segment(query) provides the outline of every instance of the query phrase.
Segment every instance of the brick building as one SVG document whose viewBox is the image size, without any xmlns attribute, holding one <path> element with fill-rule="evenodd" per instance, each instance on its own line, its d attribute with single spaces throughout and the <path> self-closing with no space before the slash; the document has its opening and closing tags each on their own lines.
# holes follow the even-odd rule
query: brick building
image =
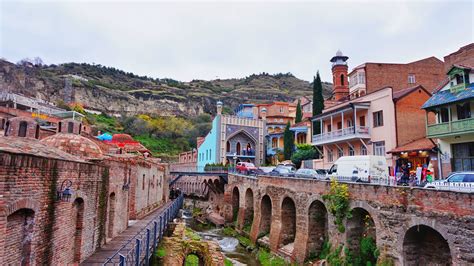
<svg viewBox="0 0 474 266">
<path fill-rule="evenodd" d="M 35 119 L 27 117 L 15 117 L 7 120 L 8 125 L 5 136 L 0 136 L 0 258 L 3 265 L 22 264 L 45 264 L 50 265 L 69 264 L 82 262 L 98 248 L 127 228 L 129 220 L 141 218 L 161 206 L 167 199 L 167 186 L 168 166 L 153 158 L 134 154 L 111 154 L 101 149 L 98 141 L 81 131 L 81 122 L 74 120 L 62 120 L 65 130 L 40 140 L 37 133 L 38 125 Z"/>
<path fill-rule="evenodd" d="M 427 89 L 431 93 L 439 84 L 444 78 L 444 66 L 443 62 L 435 57 L 429 57 L 417 61 L 403 64 L 385 63 L 376 63 L 368 62 L 354 68 L 349 74 L 349 92 L 350 98 L 355 98 L 381 89 L 387 87 L 392 87 L 394 92 L 408 88 L 420 85 Z"/>
<path fill-rule="evenodd" d="M 407 87 L 397 84 L 387 87 L 374 88 L 370 86 L 356 86 L 360 93 L 352 97 L 351 85 L 346 82 L 347 72 L 347 58 L 339 50 L 335 57 L 331 58 L 333 74 L 335 81 L 333 93 L 333 103 L 324 109 L 322 114 L 313 117 L 313 122 L 319 122 L 321 133 L 313 136 L 312 144 L 322 148 L 323 159 L 316 161 L 315 168 L 329 168 L 336 159 L 342 156 L 363 155 L 378 155 L 385 156 L 393 175 L 401 163 L 408 161 L 412 162 L 413 169 L 419 164 L 426 164 L 437 158 L 431 151 L 434 147 L 434 143 L 424 141 L 426 134 L 425 128 L 420 126 L 420 121 L 425 120 L 425 113 L 420 109 L 422 105 L 431 95 L 430 91 L 421 85 Z M 434 116 L 430 115 L 429 119 L 433 120 Z M 354 70 L 349 76 L 354 75 Z M 373 68 L 363 68 L 368 70 Z M 416 146 L 416 150 L 411 149 Z"/>
</svg>

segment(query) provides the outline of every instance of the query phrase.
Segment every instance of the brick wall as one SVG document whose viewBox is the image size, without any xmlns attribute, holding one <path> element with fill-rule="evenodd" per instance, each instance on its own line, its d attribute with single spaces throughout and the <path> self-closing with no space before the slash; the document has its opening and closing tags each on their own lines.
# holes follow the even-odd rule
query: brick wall
<svg viewBox="0 0 474 266">
<path fill-rule="evenodd" d="M 14 259 L 18 259 L 18 244 L 12 244 L 20 239 L 25 239 L 31 232 L 16 230 L 20 235 L 12 236 L 15 232 L 7 229 L 7 227 L 20 229 L 19 220 L 30 219 L 24 217 L 33 217 L 33 225 L 29 260 L 31 264 L 49 264 L 70 263 L 74 262 L 74 253 L 79 251 L 81 260 L 92 254 L 97 247 L 98 229 L 98 205 L 97 196 L 102 180 L 101 175 L 103 168 L 93 164 L 55 160 L 23 155 L 17 155 L 0 152 L 0 196 L 0 252 L 0 258 L 6 258 L 11 254 L 16 254 Z M 58 190 L 64 180 L 68 179 L 72 181 L 73 197 L 70 202 L 56 201 L 56 192 L 51 192 L 54 169 L 57 169 L 57 180 Z M 74 249 L 74 245 L 76 229 L 76 215 L 73 203 L 76 198 L 82 198 L 86 207 L 83 213 L 85 222 L 81 226 L 82 246 L 78 251 Z M 29 213 L 27 216 L 18 212 L 26 209 Z M 52 193 L 54 204 L 51 205 L 50 193 Z M 24 246 L 22 255 L 28 254 Z"/>
<path fill-rule="evenodd" d="M 414 140 L 426 137 L 426 126 L 425 128 L 426 111 L 420 108 L 431 96 L 422 89 L 419 89 L 402 98 L 395 103 L 396 117 L 397 146 L 401 146 Z M 433 113 L 429 113 L 428 119 L 430 124 L 435 123 L 435 117 Z"/>
<path fill-rule="evenodd" d="M 421 85 L 429 91 L 432 92 L 445 77 L 443 62 L 434 57 L 430 57 L 422 60 L 406 64 L 389 64 L 367 63 L 365 67 L 367 93 L 379 90 L 385 87 L 392 87 L 394 91 L 396 91 L 419 85 Z M 415 74 L 416 84 L 408 84 L 408 74 Z"/>
<path fill-rule="evenodd" d="M 445 72 L 449 71 L 453 64 L 459 64 L 474 65 L 474 43 L 471 43 L 471 44 L 461 47 L 459 50 L 444 57 L 445 65 L 444 63 L 444 68 Z"/>
</svg>

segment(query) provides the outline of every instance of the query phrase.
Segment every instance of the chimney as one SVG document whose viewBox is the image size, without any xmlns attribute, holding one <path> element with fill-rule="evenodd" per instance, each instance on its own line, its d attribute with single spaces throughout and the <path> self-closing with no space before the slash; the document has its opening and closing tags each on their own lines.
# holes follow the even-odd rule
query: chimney
<svg viewBox="0 0 474 266">
<path fill-rule="evenodd" d="M 348 72 L 348 68 L 347 63 L 348 57 L 343 55 L 343 54 L 339 49 L 335 56 L 331 58 L 330 62 L 332 62 L 333 84 L 333 90 L 334 100 L 339 101 L 345 97 L 349 95 Z"/>
</svg>

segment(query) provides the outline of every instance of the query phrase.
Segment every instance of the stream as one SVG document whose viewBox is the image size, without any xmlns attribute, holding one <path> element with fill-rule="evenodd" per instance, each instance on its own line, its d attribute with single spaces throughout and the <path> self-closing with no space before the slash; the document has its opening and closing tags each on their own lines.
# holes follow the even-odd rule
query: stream
<svg viewBox="0 0 474 266">
<path fill-rule="evenodd" d="M 225 236 L 222 232 L 222 228 L 215 228 L 204 230 L 197 226 L 197 221 L 192 217 L 192 213 L 188 210 L 182 210 L 181 215 L 187 226 L 195 231 L 202 239 L 207 240 L 212 240 L 217 242 L 221 248 L 224 255 L 228 258 L 236 265 L 261 266 L 261 264 L 253 253 L 248 251 L 243 247 L 239 243 L 238 239 L 233 237 Z"/>
</svg>

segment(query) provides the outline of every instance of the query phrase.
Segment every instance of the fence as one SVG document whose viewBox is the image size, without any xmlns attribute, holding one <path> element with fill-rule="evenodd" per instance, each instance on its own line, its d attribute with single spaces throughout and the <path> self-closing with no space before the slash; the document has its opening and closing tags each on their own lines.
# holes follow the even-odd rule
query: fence
<svg viewBox="0 0 474 266">
<path fill-rule="evenodd" d="M 132 238 L 121 248 L 104 262 L 103 265 L 121 265 L 119 266 L 132 265 L 138 266 L 141 265 L 149 265 L 150 260 L 157 247 L 158 242 L 163 238 L 163 234 L 166 230 L 170 221 L 176 216 L 183 203 L 183 195 L 181 195 L 174 200 L 172 204 L 165 209 L 159 214 L 154 217 L 143 229 Z"/>
</svg>

